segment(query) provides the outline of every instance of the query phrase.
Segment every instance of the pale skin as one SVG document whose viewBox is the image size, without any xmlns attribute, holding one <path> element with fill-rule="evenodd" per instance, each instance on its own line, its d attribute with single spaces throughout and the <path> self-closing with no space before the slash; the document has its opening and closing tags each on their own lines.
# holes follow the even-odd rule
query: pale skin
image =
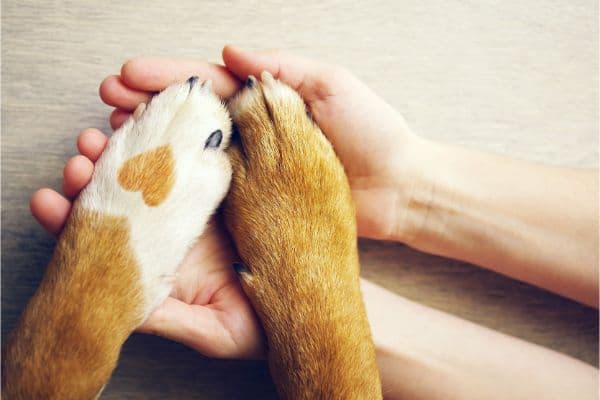
<svg viewBox="0 0 600 400">
<path fill-rule="evenodd" d="M 169 84 L 198 74 L 202 79 L 212 79 L 216 92 L 224 98 L 234 94 L 243 79 L 266 70 L 298 90 L 346 167 L 357 209 L 359 234 L 364 237 L 400 241 L 420 250 L 468 261 L 544 288 L 592 306 L 598 306 L 598 197 L 597 171 L 547 167 L 438 144 L 413 135 L 398 113 L 345 70 L 281 53 L 251 53 L 228 45 L 222 54 L 226 67 L 195 61 L 148 58 L 133 59 L 124 65 L 119 76 L 107 77 L 100 87 L 101 98 L 116 109 L 110 117 L 113 128 L 118 127 L 138 104 Z M 590 398 L 597 393 L 597 369 L 573 359 L 408 301 L 363 280 L 363 293 L 374 337 L 386 398 L 447 398 L 450 392 L 458 398 Z M 183 262 L 173 293 L 139 330 L 177 340 L 208 356 L 237 358 L 260 357 L 263 353 L 263 334 L 230 266 L 235 255 L 217 220 Z M 77 141 L 80 154 L 67 162 L 64 172 L 63 196 L 47 188 L 34 193 L 31 203 L 32 213 L 49 232 L 58 235 L 70 211 L 70 201 L 88 182 L 108 138 L 98 130 L 89 129 L 82 132 Z M 393 319 L 380 311 L 395 309 Z"/>
</svg>

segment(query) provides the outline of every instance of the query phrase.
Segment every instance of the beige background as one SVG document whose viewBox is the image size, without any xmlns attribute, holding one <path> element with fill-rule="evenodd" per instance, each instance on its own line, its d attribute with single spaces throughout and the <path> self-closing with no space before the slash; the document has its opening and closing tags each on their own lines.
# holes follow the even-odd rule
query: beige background
<svg viewBox="0 0 600 400">
<path fill-rule="evenodd" d="M 596 0 L 552 2 L 542 1 L 446 1 L 284 2 L 211 2 L 181 1 L 159 2 L 122 1 L 111 4 L 88 1 L 9 1 L 2 2 L 2 334 L 7 334 L 40 280 L 54 241 L 37 226 L 28 211 L 28 196 L 41 185 L 59 189 L 63 164 L 75 151 L 74 139 L 80 129 L 93 126 L 109 131 L 107 117 L 110 109 L 97 98 L 97 86 L 105 75 L 118 72 L 121 62 L 134 55 L 171 55 L 196 57 L 220 61 L 220 49 L 227 41 L 253 48 L 285 48 L 307 56 L 344 64 L 399 110 L 414 129 L 424 136 L 526 159 L 571 166 L 598 166 L 598 4 Z M 364 276 L 404 296 L 482 324 L 569 354 L 592 364 L 598 364 L 598 327 L 597 312 L 537 289 L 456 261 L 424 255 L 395 243 L 360 242 Z M 207 398 L 267 398 L 274 395 L 264 363 L 208 360 L 184 347 L 159 338 L 137 335 L 128 340 L 119 366 L 103 398 L 190 398 L 202 395 Z"/>
</svg>

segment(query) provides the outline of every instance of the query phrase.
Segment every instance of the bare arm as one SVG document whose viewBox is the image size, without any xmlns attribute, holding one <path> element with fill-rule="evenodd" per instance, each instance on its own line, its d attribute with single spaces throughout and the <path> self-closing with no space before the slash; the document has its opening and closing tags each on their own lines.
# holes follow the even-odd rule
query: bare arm
<svg viewBox="0 0 600 400">
<path fill-rule="evenodd" d="M 469 262 L 544 288 L 589 305 L 598 306 L 598 172 L 537 165 L 431 142 L 414 135 L 399 113 L 348 72 L 336 67 L 282 53 L 253 53 L 229 46 L 224 49 L 223 58 L 229 70 L 239 78 L 269 70 L 300 91 L 314 118 L 334 147 L 345 168 L 356 204 L 359 235 L 372 238 L 401 241 L 420 250 Z"/>
<path fill-rule="evenodd" d="M 370 282 L 362 280 L 362 291 L 376 347 L 384 397 L 390 399 L 562 399 L 570 398 L 595 399 L 598 392 L 598 370 L 580 361 L 519 339 L 508 336 L 402 298 Z M 389 310 L 394 310 L 394 316 L 390 316 Z"/>
<path fill-rule="evenodd" d="M 402 202 L 403 209 L 397 211 L 397 227 L 394 238 L 420 250 L 469 262 L 544 288 L 588 305 L 598 307 L 598 171 L 547 166 L 515 160 L 422 140 L 417 164 L 423 167 L 415 169 L 412 190 L 402 196 L 408 196 L 408 206 Z"/>
</svg>

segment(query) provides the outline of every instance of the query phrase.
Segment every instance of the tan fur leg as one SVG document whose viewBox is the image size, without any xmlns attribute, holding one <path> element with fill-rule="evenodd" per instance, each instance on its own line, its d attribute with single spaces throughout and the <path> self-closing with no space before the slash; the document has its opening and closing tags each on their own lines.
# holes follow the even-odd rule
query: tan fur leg
<svg viewBox="0 0 600 400">
<path fill-rule="evenodd" d="M 359 264 L 357 251 L 355 217 L 349 186 L 342 166 L 328 141 L 306 114 L 304 104 L 296 92 L 263 73 L 262 83 L 250 78 L 247 88 L 230 103 L 230 111 L 239 131 L 239 142 L 230 149 L 234 171 L 232 185 L 225 207 L 226 223 L 246 267 L 239 271 L 242 283 L 264 326 L 268 340 L 268 357 L 272 374 L 280 396 L 287 399 L 381 399 L 381 391 L 373 344 L 359 287 Z"/>
<path fill-rule="evenodd" d="M 138 267 L 131 249 L 126 247 L 120 250 L 115 244 L 130 243 L 127 222 L 124 218 L 110 217 L 89 211 L 73 212 L 62 234 L 44 279 L 3 349 L 2 382 L 2 394 L 4 399 L 93 399 L 107 381 L 115 365 L 122 345 L 130 333 L 141 321 L 143 315 L 142 296 Z"/>
</svg>

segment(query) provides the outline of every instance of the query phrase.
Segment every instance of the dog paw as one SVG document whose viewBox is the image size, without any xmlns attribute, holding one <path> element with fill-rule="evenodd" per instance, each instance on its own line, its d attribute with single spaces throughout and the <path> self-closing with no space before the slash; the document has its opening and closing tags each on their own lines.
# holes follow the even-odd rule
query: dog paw
<svg viewBox="0 0 600 400">
<path fill-rule="evenodd" d="M 238 133 L 229 150 L 233 168 L 232 186 L 225 201 L 225 222 L 243 262 L 235 267 L 243 287 L 260 319 L 267 337 L 268 359 L 274 382 L 281 398 L 366 398 L 373 399 L 382 398 L 374 350 L 360 290 L 355 214 L 348 181 L 332 146 L 306 112 L 304 102 L 294 90 L 263 73 L 260 82 L 253 78 L 248 80 L 244 89 L 228 105 Z"/>
<path fill-rule="evenodd" d="M 244 274 L 247 283 L 257 279 L 273 282 L 268 276 L 274 274 L 274 265 L 289 269 L 284 274 L 295 273 L 294 283 L 308 282 L 298 276 L 302 274 L 310 275 L 323 262 L 315 262 L 311 268 L 309 259 L 336 259 L 343 263 L 355 249 L 356 236 L 355 217 L 348 181 L 331 145 L 307 113 L 304 102 L 295 91 L 265 72 L 259 81 L 252 77 L 247 80 L 246 86 L 228 105 L 233 120 L 238 133 L 229 150 L 234 170 L 232 184 L 225 206 L 226 223 L 241 257 L 249 271 Z M 304 266 L 292 272 L 290 267 L 295 264 Z M 334 272 L 333 267 L 330 272 L 322 271 L 324 275 Z"/>
<path fill-rule="evenodd" d="M 91 181 L 75 201 L 73 213 L 85 224 L 85 214 L 93 213 L 96 219 L 106 217 L 125 221 L 126 243 L 112 243 L 107 251 L 115 253 L 131 251 L 139 272 L 144 299 L 145 315 L 162 302 L 170 291 L 177 267 L 188 249 L 202 233 L 209 218 L 218 206 L 228 189 L 231 176 L 231 166 L 225 151 L 228 145 L 231 129 L 229 114 L 220 100 L 212 91 L 210 82 L 201 83 L 196 76 L 186 82 L 171 86 L 155 96 L 148 105 L 142 103 L 119 130 L 113 134 L 104 152 L 98 161 Z"/>
</svg>

